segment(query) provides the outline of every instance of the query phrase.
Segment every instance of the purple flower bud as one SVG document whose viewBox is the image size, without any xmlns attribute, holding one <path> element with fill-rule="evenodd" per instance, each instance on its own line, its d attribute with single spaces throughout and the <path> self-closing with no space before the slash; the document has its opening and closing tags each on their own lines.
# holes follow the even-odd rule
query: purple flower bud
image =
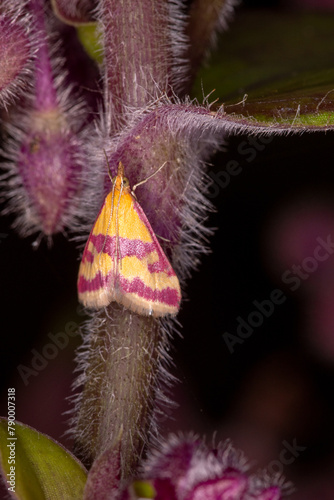
<svg viewBox="0 0 334 500">
<path fill-rule="evenodd" d="M 28 85 L 27 76 L 31 71 L 31 64 L 33 52 L 33 41 L 29 38 L 27 29 L 29 16 L 23 15 L 22 8 L 22 4 L 18 6 L 13 5 L 7 6 L 7 10 L 0 15 L 0 105 L 6 107 L 8 103 L 16 97 L 17 93 Z"/>
<path fill-rule="evenodd" d="M 22 180 L 23 187 L 29 199 L 28 203 L 31 207 L 29 212 L 30 220 L 26 222 L 35 229 L 41 229 L 47 236 L 60 231 L 66 223 L 66 212 L 69 204 L 76 191 L 76 171 L 78 167 L 79 150 L 74 137 L 70 130 L 62 127 L 62 115 L 55 109 L 47 113 L 31 113 L 30 130 L 22 143 L 17 159 L 17 168 Z"/>
<path fill-rule="evenodd" d="M 219 444 L 217 450 L 210 450 L 205 443 L 194 436 L 190 435 L 185 437 L 172 436 L 162 445 L 161 449 L 150 456 L 143 468 L 143 475 L 146 480 L 150 480 L 156 492 L 156 500 L 279 500 L 281 496 L 281 486 L 274 484 L 275 480 L 266 477 L 266 486 L 260 476 L 249 475 L 248 466 L 242 453 L 234 449 L 229 441 Z"/>
<path fill-rule="evenodd" d="M 37 47 L 33 90 L 22 104 L 20 112 L 12 115 L 12 123 L 7 128 L 12 139 L 7 148 L 7 155 L 11 161 L 7 164 L 9 185 L 12 189 L 7 195 L 10 201 L 7 211 L 18 212 L 16 226 L 23 236 L 40 230 L 48 236 L 62 230 L 71 223 L 75 196 L 78 190 L 78 181 L 84 157 L 82 142 L 78 134 L 80 115 L 76 101 L 72 98 L 73 102 L 69 100 L 70 90 L 64 89 L 61 83 L 65 76 L 60 62 L 50 55 L 49 40 L 43 2 L 39 0 L 32 0 L 29 5 L 34 35 L 37 41 Z M 75 114 L 71 113 L 74 107 Z"/>
<path fill-rule="evenodd" d="M 237 475 L 229 477 L 228 474 L 219 479 L 210 480 L 195 486 L 188 498 L 191 500 L 237 500 L 241 499 L 247 488 L 247 484 L 248 482 L 246 477 L 241 475 Z"/>
</svg>

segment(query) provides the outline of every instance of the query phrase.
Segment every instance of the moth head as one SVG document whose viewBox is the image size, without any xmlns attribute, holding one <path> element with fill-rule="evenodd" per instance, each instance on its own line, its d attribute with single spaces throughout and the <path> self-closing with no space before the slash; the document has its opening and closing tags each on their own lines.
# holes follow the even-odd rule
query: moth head
<svg viewBox="0 0 334 500">
<path fill-rule="evenodd" d="M 123 189 L 125 189 L 129 187 L 130 185 L 129 181 L 127 177 L 123 177 L 122 180 L 121 184 L 123 187 Z"/>
<path fill-rule="evenodd" d="M 114 188 L 120 191 L 125 191 L 123 190 L 129 189 L 130 184 L 128 178 L 123 176 L 117 175 L 114 178 L 113 176 L 112 182 L 114 186 Z"/>
</svg>

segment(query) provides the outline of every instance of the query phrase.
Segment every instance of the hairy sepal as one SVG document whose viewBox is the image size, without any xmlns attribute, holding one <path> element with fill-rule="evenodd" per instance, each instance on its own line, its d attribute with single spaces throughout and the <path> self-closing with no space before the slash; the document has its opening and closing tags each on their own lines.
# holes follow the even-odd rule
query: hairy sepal
<svg viewBox="0 0 334 500">
<path fill-rule="evenodd" d="M 37 46 L 36 45 L 37 41 L 36 34 L 32 32 L 29 28 L 32 19 L 27 9 L 27 1 L 14 1 L 3 2 L 0 8 L 0 106 L 5 108 L 21 95 L 23 90 L 27 90 L 31 86 L 32 66 L 35 58 Z"/>
<path fill-rule="evenodd" d="M 52 27 L 50 20 L 44 17 L 43 3 L 35 1 L 30 4 L 35 34 L 38 41 L 38 46 L 33 88 L 22 103 L 20 110 L 12 111 L 5 128 L 7 133 L 6 148 L 3 154 L 7 159 L 3 166 L 7 172 L 2 179 L 7 188 L 4 196 L 9 201 L 4 212 L 13 212 L 18 215 L 13 225 L 23 237 L 38 232 L 48 237 L 70 226 L 76 212 L 77 200 L 81 189 L 80 177 L 85 161 L 84 133 L 81 129 L 84 113 L 84 107 L 69 85 L 64 85 L 66 74 L 63 68 L 63 62 L 57 54 L 59 50 L 59 42 L 50 49 L 53 38 L 58 38 Z"/>
<path fill-rule="evenodd" d="M 84 342 L 77 355 L 79 375 L 73 390 L 81 390 L 74 398 L 74 411 L 71 430 L 75 438 L 77 451 L 86 464 L 91 464 L 109 449 L 119 448 L 120 460 L 119 479 L 124 480 L 134 473 L 147 444 L 150 435 L 156 435 L 156 420 L 152 416 L 161 392 L 161 373 L 165 373 L 169 358 L 166 351 L 168 331 L 161 327 L 160 321 L 150 317 L 140 316 L 116 304 L 112 304 L 107 308 L 101 311 L 88 321 L 84 329 Z"/>
</svg>

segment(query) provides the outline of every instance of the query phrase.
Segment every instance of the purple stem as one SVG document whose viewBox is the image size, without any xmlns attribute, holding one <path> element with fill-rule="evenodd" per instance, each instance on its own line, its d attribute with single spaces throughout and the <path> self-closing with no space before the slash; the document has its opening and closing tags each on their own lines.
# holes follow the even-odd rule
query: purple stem
<svg viewBox="0 0 334 500">
<path fill-rule="evenodd" d="M 102 0 L 100 9 L 103 26 L 106 67 L 105 72 L 106 84 L 111 106 L 110 115 L 113 122 L 114 129 L 118 130 L 120 122 L 124 120 L 125 116 L 135 108 L 145 107 L 147 103 L 160 96 L 162 92 L 166 91 L 169 81 L 168 75 L 171 57 L 168 22 L 168 5 L 166 0 L 143 0 L 139 1 L 127 0 Z"/>
<path fill-rule="evenodd" d="M 57 105 L 57 96 L 54 84 L 52 69 L 50 61 L 48 43 L 46 32 L 46 25 L 44 4 L 43 0 L 30 0 L 30 9 L 34 19 L 34 28 L 39 38 L 38 48 L 35 66 L 35 109 L 44 112 L 49 109 L 54 109 Z"/>
</svg>

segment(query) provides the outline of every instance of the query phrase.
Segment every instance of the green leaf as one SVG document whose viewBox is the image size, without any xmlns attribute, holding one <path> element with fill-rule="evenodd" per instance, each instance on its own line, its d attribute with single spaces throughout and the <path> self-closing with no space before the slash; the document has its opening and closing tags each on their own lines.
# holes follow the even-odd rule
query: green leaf
<svg viewBox="0 0 334 500">
<path fill-rule="evenodd" d="M 3 476 L 7 482 L 10 477 L 10 467 L 14 467 L 14 490 L 13 497 L 22 500 L 80 500 L 83 496 L 87 473 L 85 469 L 79 461 L 57 442 L 31 428 L 16 421 L 14 429 L 15 436 L 9 436 L 7 419 L 0 418 L 0 456 Z M 11 483 L 6 483 L 7 487 L 11 487 Z"/>
<path fill-rule="evenodd" d="M 209 67 L 202 69 L 194 86 L 194 95 L 201 100 L 203 96 L 202 86 L 205 94 L 216 88 L 214 95 L 223 104 L 228 119 L 246 125 L 275 127 L 279 128 L 326 129 L 334 129 L 334 46 L 333 42 L 334 22 L 334 15 L 287 14 L 274 11 L 259 11 L 257 12 L 246 12 L 241 15 L 236 14 L 235 20 L 230 26 L 229 31 L 221 36 L 217 49 L 212 56 Z"/>
<path fill-rule="evenodd" d="M 156 496 L 156 492 L 151 482 L 142 480 L 137 480 L 132 484 L 132 488 L 137 498 L 150 499 L 154 499 Z"/>
<path fill-rule="evenodd" d="M 86 52 L 97 64 L 102 64 L 103 60 L 103 50 L 98 29 L 98 23 L 91 23 L 89 24 L 84 24 L 76 26 L 77 33 L 78 37 Z"/>
</svg>

